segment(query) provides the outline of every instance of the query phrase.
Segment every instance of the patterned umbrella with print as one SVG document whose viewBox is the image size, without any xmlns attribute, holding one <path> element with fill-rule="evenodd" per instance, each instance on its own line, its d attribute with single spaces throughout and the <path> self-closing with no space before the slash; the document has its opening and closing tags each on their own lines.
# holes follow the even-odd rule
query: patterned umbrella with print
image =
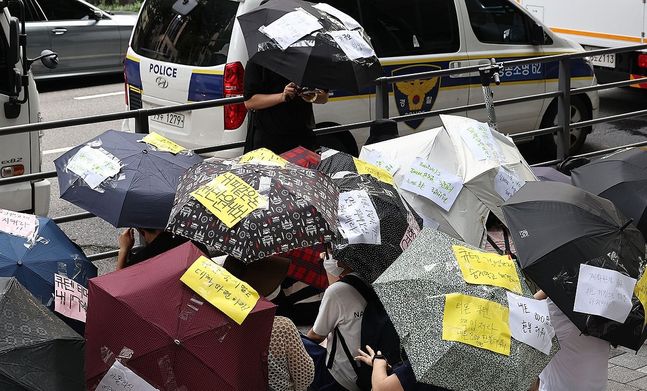
<svg viewBox="0 0 647 391">
<path fill-rule="evenodd" d="M 400 196 L 395 188 L 368 175 L 347 174 L 344 178 L 333 179 L 340 188 L 338 217 L 339 215 L 339 233 L 333 243 L 333 256 L 336 260 L 341 261 L 358 273 L 369 282 L 373 281 L 394 262 L 397 257 L 409 246 L 421 229 L 422 220 Z"/>
<path fill-rule="evenodd" d="M 281 154 L 280 156 L 290 162 L 299 166 L 307 168 L 316 168 L 320 161 L 320 155 L 313 151 L 301 146 L 299 146 L 292 149 Z"/>
<path fill-rule="evenodd" d="M 167 229 L 174 233 L 214 247 L 247 263 L 272 255 L 332 240 L 337 217 L 338 190 L 332 181 L 322 173 L 287 163 L 283 166 L 256 164 L 242 164 L 231 162 L 205 162 L 192 167 L 181 179 Z M 204 195 L 213 210 L 222 211 L 230 217 L 236 214 L 238 219 L 224 221 L 197 199 L 198 193 Z M 236 185 L 235 189 L 224 190 L 223 179 L 228 181 L 226 186 Z M 210 192 L 204 192 L 210 183 L 217 183 Z M 246 215 L 239 214 L 242 209 L 247 209 Z"/>
</svg>

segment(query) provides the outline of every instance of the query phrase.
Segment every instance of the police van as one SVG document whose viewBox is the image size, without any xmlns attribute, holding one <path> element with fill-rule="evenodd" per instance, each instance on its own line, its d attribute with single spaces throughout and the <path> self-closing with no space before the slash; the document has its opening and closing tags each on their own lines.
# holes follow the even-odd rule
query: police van
<svg viewBox="0 0 647 391">
<path fill-rule="evenodd" d="M 326 0 L 329 4 L 345 12 L 360 22 L 368 34 L 387 76 L 490 63 L 491 57 L 500 61 L 582 51 L 581 46 L 554 34 L 512 0 Z M 236 17 L 257 7 L 262 0 L 192 0 L 193 7 L 173 7 L 184 0 L 145 0 L 132 35 L 125 62 L 126 98 L 130 109 L 156 107 L 233 96 L 242 94 L 247 51 Z M 245 141 L 247 129 L 247 112 L 242 104 L 222 108 L 180 112 L 154 116 L 149 119 L 150 128 L 188 147 L 198 147 Z M 423 81 L 395 83 L 390 89 L 390 117 L 484 102 L 478 73 L 467 73 Z M 557 90 L 558 63 L 505 67 L 501 76 L 501 85 L 494 88 L 496 100 Z M 315 105 L 315 115 L 318 127 L 350 123 L 374 119 L 375 94 L 354 94 L 342 91 L 331 91 L 331 97 L 326 105 Z M 498 130 L 511 134 L 556 124 L 556 98 L 497 107 Z M 320 144 L 354 153 L 364 143 L 368 135 L 366 129 L 321 137 Z M 572 97 L 572 121 L 592 119 L 598 113 L 597 91 Z M 572 61 L 571 66 L 573 88 L 596 84 L 591 64 L 584 59 Z M 407 121 L 398 125 L 401 135 L 438 126 L 438 117 Z M 571 151 L 581 148 L 590 129 L 573 129 L 571 136 Z M 486 110 L 475 110 L 458 114 L 486 121 Z M 542 148 L 555 146 L 552 136 L 543 136 Z"/>
<path fill-rule="evenodd" d="M 24 49 L 25 41 L 20 42 L 21 31 L 24 31 L 24 25 L 14 16 L 10 15 L 7 1 L 0 0 L 0 178 L 14 177 L 41 171 L 40 133 L 34 132 L 6 135 L 1 134 L 3 127 L 39 122 L 40 114 L 38 92 L 29 67 L 34 60 L 28 60 Z M 47 215 L 49 209 L 50 191 L 50 183 L 47 179 L 0 186 L 0 208 L 34 213 L 40 215 Z M 50 51 L 44 50 L 40 57 L 46 67 L 54 67 L 56 63 L 56 54 Z"/>
</svg>

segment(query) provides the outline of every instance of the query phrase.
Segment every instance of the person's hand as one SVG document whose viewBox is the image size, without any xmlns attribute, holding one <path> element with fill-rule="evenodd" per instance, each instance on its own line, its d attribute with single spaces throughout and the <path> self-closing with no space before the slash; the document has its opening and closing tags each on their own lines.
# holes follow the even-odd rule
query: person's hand
<svg viewBox="0 0 647 391">
<path fill-rule="evenodd" d="M 124 250 L 129 251 L 133 248 L 135 240 L 134 235 L 134 230 L 131 228 L 127 228 L 119 235 L 118 240 L 120 250 Z"/>
<path fill-rule="evenodd" d="M 361 349 L 362 348 L 358 349 L 359 355 L 354 358 L 355 360 L 363 363 L 367 365 L 372 367 L 373 365 L 373 358 L 376 354 L 377 353 L 368 345 L 366 345 L 366 352 Z M 378 350 L 377 354 L 381 354 Z"/>
<path fill-rule="evenodd" d="M 283 91 L 281 95 L 281 100 L 282 102 L 286 102 L 294 98 L 294 97 L 297 93 L 297 87 L 295 83 L 291 82 L 285 86 Z"/>
</svg>

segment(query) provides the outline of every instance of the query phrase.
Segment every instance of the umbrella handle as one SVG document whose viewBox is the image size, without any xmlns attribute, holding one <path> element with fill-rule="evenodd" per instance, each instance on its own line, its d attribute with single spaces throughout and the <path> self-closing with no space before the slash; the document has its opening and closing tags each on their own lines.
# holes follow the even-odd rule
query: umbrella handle
<svg viewBox="0 0 647 391">
<path fill-rule="evenodd" d="M 626 228 L 632 223 L 633 223 L 633 219 L 631 218 L 618 230 L 622 231 Z"/>
</svg>

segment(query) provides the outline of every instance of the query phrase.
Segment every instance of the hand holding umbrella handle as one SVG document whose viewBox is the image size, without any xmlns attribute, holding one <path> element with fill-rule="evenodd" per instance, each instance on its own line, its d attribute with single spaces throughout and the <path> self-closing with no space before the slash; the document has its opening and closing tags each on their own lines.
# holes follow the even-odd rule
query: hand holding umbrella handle
<svg viewBox="0 0 647 391">
<path fill-rule="evenodd" d="M 292 100 L 297 93 L 297 87 L 295 83 L 291 82 L 285 86 L 283 91 L 281 94 L 281 103 L 283 103 Z"/>
</svg>

